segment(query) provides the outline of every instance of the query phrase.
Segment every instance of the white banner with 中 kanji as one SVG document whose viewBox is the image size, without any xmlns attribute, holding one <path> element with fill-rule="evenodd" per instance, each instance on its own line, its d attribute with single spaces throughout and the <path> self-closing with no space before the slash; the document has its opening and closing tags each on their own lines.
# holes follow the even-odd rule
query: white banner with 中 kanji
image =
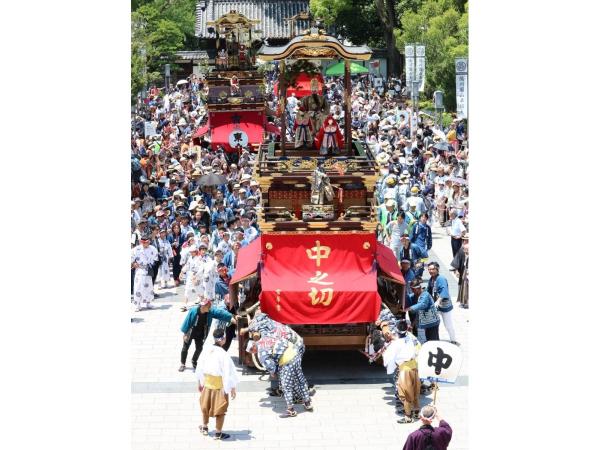
<svg viewBox="0 0 600 450">
<path fill-rule="evenodd" d="M 456 92 L 457 114 L 457 118 L 468 118 L 468 62 L 467 58 L 455 58 L 456 80 Z"/>
<path fill-rule="evenodd" d="M 427 341 L 419 351 L 417 364 L 418 366 L 419 378 L 436 382 L 455 383 L 461 368 L 462 362 L 462 351 L 458 346 L 446 341 Z"/>
</svg>

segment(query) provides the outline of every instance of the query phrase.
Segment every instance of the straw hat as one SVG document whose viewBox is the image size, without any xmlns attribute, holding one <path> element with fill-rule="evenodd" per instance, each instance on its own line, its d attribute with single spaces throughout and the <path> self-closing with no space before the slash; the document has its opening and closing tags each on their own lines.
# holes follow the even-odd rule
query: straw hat
<svg viewBox="0 0 600 450">
<path fill-rule="evenodd" d="M 383 165 L 383 164 L 387 164 L 389 161 L 390 156 L 388 153 L 384 152 L 380 152 L 376 157 L 376 159 L 377 163 Z"/>
</svg>

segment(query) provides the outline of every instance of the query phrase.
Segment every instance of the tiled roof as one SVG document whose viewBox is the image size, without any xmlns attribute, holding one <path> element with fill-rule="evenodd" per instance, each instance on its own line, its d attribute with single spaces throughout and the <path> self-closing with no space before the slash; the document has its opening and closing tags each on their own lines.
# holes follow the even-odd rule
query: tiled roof
<svg viewBox="0 0 600 450">
<path fill-rule="evenodd" d="M 223 15 L 234 10 L 250 19 L 261 20 L 256 29 L 262 30 L 262 38 L 287 38 L 291 37 L 289 21 L 285 20 L 303 11 L 308 11 L 309 0 L 241 0 L 237 1 L 223 0 L 198 0 L 196 6 L 196 15 L 195 36 L 200 37 L 208 37 L 207 22 L 216 20 Z M 295 27 L 295 35 L 299 34 L 309 26 L 305 21 L 297 21 Z"/>
<path fill-rule="evenodd" d="M 176 52 L 178 59 L 183 60 L 197 60 L 205 58 L 207 59 L 209 56 L 206 51 L 202 50 L 198 51 L 182 51 Z"/>
</svg>

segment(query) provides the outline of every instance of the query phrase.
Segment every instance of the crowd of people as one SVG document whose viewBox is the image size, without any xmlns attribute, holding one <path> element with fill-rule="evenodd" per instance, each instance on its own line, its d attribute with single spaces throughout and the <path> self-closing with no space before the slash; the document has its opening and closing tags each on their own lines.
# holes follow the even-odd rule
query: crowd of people
<svg viewBox="0 0 600 450">
<path fill-rule="evenodd" d="M 230 153 L 222 147 L 213 149 L 206 136 L 195 142 L 192 135 L 207 119 L 207 85 L 201 77 L 192 76 L 187 83 L 168 90 L 151 89 L 148 98 L 132 119 L 131 150 L 131 294 L 134 311 L 151 308 L 159 290 L 182 285 L 184 299 L 180 309 L 186 313 L 181 329 L 184 339 L 179 370 L 185 370 L 188 350 L 192 341 L 196 344 L 191 366 L 197 369 L 207 337 L 226 352 L 235 334 L 236 315 L 228 295 L 229 282 L 236 266 L 238 252 L 260 234 L 257 218 L 263 196 L 252 169 L 256 156 L 249 147 Z M 440 272 L 439 262 L 429 259 L 432 243 L 432 226 L 446 228 L 454 259 L 450 265 L 459 280 L 458 305 L 468 309 L 468 149 L 465 122 L 457 118 L 443 128 L 421 114 L 416 127 L 411 121 L 415 113 L 402 95 L 402 82 L 394 79 L 379 84 L 369 75 L 352 79 L 351 116 L 352 137 L 371 149 L 381 172 L 374 191 L 377 201 L 378 240 L 393 249 L 407 284 L 406 318 L 386 318 L 384 310 L 378 324 L 388 326 L 385 358 L 396 380 L 414 380 L 397 390 L 406 423 L 418 417 L 428 425 L 436 414 L 418 409 L 418 393 L 415 400 L 415 374 L 404 376 L 403 371 L 410 373 L 419 344 L 439 338 L 439 325 L 443 322 L 451 341 L 458 344 L 452 316 L 453 305 L 446 278 Z M 272 375 L 278 373 L 289 416 L 295 416 L 294 400 L 302 401 L 307 410 L 312 410 L 306 382 L 301 370 L 301 360 L 304 349 L 301 339 L 290 328 L 261 315 L 249 329 L 252 340 L 248 350 L 256 353 L 261 363 Z M 325 94 L 331 115 L 340 128 L 344 128 L 343 85 L 341 78 L 325 78 Z M 266 73 L 268 108 L 277 112 L 277 96 L 271 91 L 277 73 Z M 294 121 L 300 109 L 300 102 L 288 98 L 287 120 Z M 207 405 L 202 428 L 203 433 L 212 413 Z M 223 420 L 217 419 L 218 436 L 227 437 L 221 430 Z M 155 135 L 147 136 L 145 125 L 150 122 Z M 196 370 L 199 379 L 215 373 Z M 235 392 L 233 379 L 228 392 Z M 274 116 L 275 125 L 283 119 Z M 218 326 L 210 328 L 213 318 Z M 423 281 L 426 269 L 429 280 Z"/>
</svg>

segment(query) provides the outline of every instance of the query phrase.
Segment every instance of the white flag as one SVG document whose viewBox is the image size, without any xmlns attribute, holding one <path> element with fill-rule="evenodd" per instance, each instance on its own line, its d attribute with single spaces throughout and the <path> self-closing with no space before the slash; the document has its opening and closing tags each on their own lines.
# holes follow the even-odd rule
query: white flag
<svg viewBox="0 0 600 450">
<path fill-rule="evenodd" d="M 415 69 L 416 73 L 415 75 L 415 79 L 420 81 L 419 89 L 420 93 L 424 91 L 425 81 L 425 45 L 416 45 L 416 56 L 415 63 L 416 67 Z"/>
<path fill-rule="evenodd" d="M 413 45 L 405 45 L 405 62 L 406 80 L 407 90 L 412 92 L 412 83 L 415 78 L 415 49 Z"/>
<path fill-rule="evenodd" d="M 455 58 L 456 80 L 456 92 L 457 114 L 458 118 L 468 118 L 468 58 Z"/>
</svg>

